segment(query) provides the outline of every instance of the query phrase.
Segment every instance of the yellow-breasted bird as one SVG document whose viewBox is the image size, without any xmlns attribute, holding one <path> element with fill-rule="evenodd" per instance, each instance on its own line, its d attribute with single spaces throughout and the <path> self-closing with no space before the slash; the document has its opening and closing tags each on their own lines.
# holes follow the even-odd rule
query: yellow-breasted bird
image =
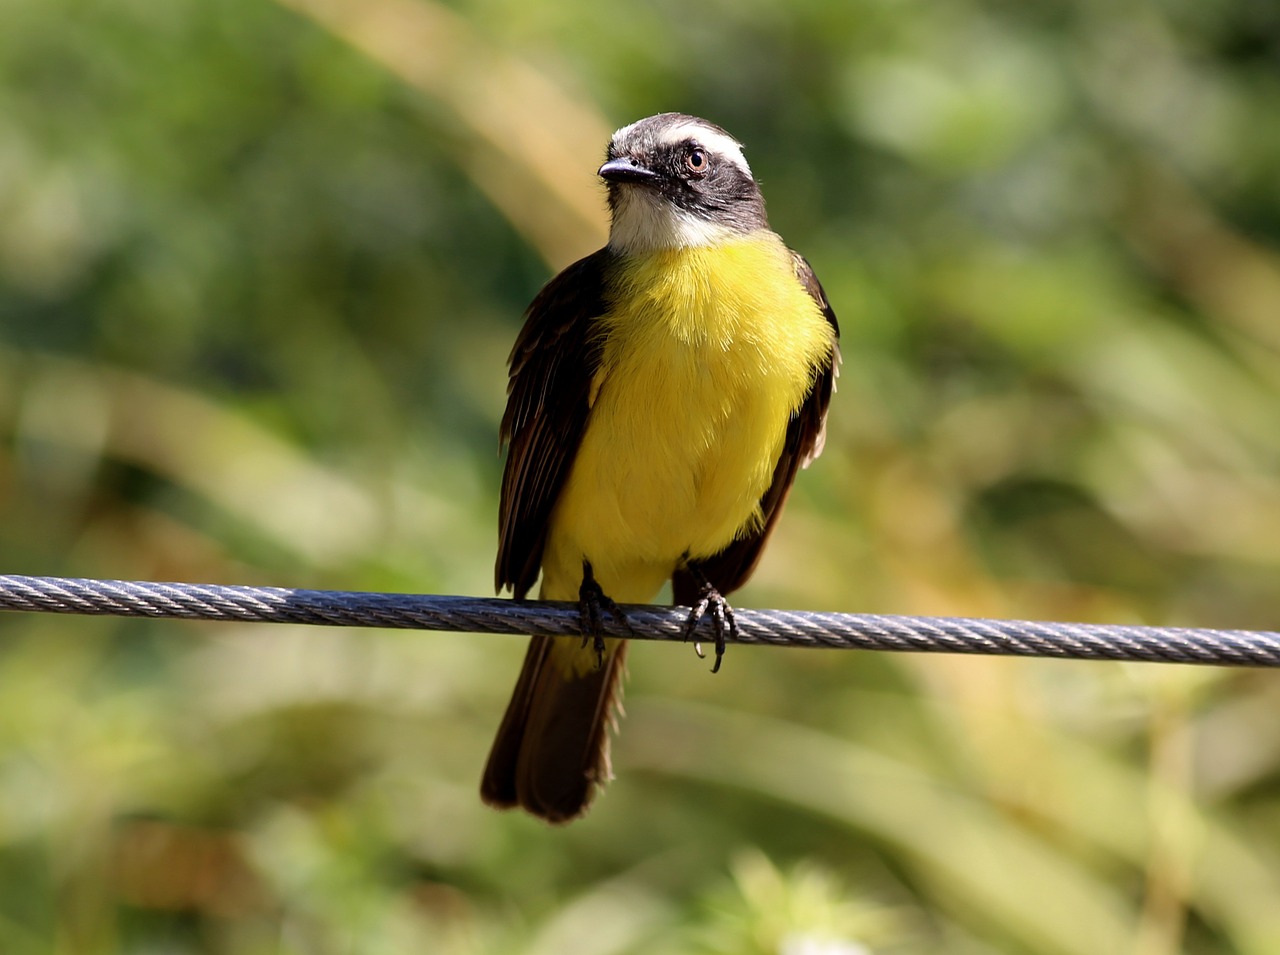
<svg viewBox="0 0 1280 955">
<path fill-rule="evenodd" d="M 534 637 L 483 773 L 481 797 L 496 808 L 520 807 L 553 823 L 578 817 L 610 775 L 608 730 L 618 705 L 626 641 L 599 636 L 599 610 L 619 602 L 650 602 L 670 577 L 676 604 L 694 605 L 690 630 L 709 606 L 717 626 L 717 668 L 732 614 L 723 598 L 748 579 L 776 522 L 797 471 L 821 453 L 838 358 L 838 322 L 810 265 L 769 229 L 763 197 L 738 144 L 723 128 L 690 115 L 664 112 L 616 131 L 599 174 L 606 182 L 612 222 L 607 246 L 561 271 L 533 300 L 509 360 L 509 396 L 500 435 L 510 446 L 502 483 L 496 584 L 523 599 L 542 571 L 541 598 L 581 601 L 584 637 Z"/>
</svg>

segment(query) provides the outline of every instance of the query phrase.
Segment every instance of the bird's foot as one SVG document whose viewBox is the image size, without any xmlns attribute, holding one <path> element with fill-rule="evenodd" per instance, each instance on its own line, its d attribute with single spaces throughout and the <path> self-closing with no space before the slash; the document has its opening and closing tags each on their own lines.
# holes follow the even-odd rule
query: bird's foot
<svg viewBox="0 0 1280 955">
<path fill-rule="evenodd" d="M 630 631 L 630 623 L 617 603 L 606 594 L 595 579 L 591 563 L 584 559 L 583 564 L 583 577 L 579 593 L 579 609 L 584 648 L 590 640 L 597 655 L 597 667 L 602 666 L 606 649 L 603 633 L 602 611 L 606 612 Z"/>
<path fill-rule="evenodd" d="M 702 577 L 700 581 L 699 596 L 686 621 L 684 629 L 684 639 L 687 641 L 692 638 L 703 616 L 710 612 L 715 640 L 715 660 L 712 670 L 713 674 L 719 671 L 726 647 L 726 639 L 737 641 L 738 631 L 732 608 L 727 601 L 709 581 Z M 700 659 L 705 657 L 700 642 L 694 640 L 695 651 Z"/>
</svg>

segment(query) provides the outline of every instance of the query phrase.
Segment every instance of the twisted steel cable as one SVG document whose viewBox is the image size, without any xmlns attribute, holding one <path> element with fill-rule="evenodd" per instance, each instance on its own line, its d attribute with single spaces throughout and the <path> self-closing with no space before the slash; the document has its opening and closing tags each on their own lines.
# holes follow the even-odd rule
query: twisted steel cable
<svg viewBox="0 0 1280 955">
<path fill-rule="evenodd" d="M 560 636 L 581 634 L 579 607 L 570 603 L 445 596 L 0 575 L 0 610 L 98 615 L 332 625 Z M 982 654 L 1243 666 L 1280 666 L 1280 632 L 934 617 L 737 609 L 737 643 L 825 648 Z M 625 604 L 625 621 L 604 618 L 605 635 L 657 640 L 683 640 L 688 608 Z M 711 622 L 704 618 L 693 637 L 710 643 L 714 638 Z"/>
</svg>

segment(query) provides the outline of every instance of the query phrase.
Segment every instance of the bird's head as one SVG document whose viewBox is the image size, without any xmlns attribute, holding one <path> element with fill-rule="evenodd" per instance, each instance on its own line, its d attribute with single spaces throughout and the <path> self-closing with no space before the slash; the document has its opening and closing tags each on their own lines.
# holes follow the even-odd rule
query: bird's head
<svg viewBox="0 0 1280 955">
<path fill-rule="evenodd" d="M 608 184 L 608 198 L 611 214 L 610 247 L 621 253 L 717 244 L 767 227 L 763 197 L 738 144 L 725 130 L 705 120 L 681 113 L 663 113 L 641 120 L 616 131 L 609 145 L 606 161 L 598 173 Z"/>
</svg>

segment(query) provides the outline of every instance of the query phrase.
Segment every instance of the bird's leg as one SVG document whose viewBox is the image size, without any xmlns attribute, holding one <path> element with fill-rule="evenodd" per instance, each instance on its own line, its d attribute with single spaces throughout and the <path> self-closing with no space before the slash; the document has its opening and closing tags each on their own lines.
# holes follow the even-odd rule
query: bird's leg
<svg viewBox="0 0 1280 955">
<path fill-rule="evenodd" d="M 726 638 L 737 641 L 738 631 L 732 608 L 727 601 L 711 583 L 697 565 L 686 560 L 685 569 L 694 579 L 699 587 L 698 599 L 691 610 L 684 627 L 684 638 L 687 642 L 693 635 L 703 616 L 710 610 L 715 641 L 715 661 L 712 672 L 718 672 L 726 649 Z M 704 655 L 700 643 L 694 640 L 695 651 L 701 659 Z"/>
<path fill-rule="evenodd" d="M 630 629 L 630 625 L 625 615 L 615 601 L 606 595 L 594 577 L 592 564 L 584 558 L 583 563 L 583 577 L 579 593 L 579 611 L 584 647 L 590 638 L 597 655 L 597 667 L 602 666 L 606 649 L 604 639 L 601 613 L 602 609 L 606 611 L 618 622 Z"/>
</svg>

